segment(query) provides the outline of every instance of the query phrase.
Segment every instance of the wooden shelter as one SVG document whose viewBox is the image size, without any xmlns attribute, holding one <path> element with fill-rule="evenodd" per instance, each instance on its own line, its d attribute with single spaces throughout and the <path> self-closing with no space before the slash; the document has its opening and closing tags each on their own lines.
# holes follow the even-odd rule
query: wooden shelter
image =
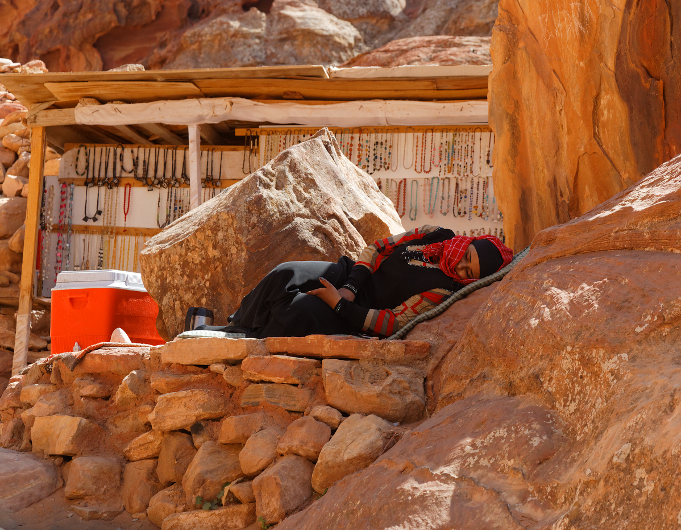
<svg viewBox="0 0 681 530">
<path fill-rule="evenodd" d="M 119 144 L 188 146 L 191 209 L 200 205 L 200 145 L 235 146 L 243 144 L 245 131 L 268 125 L 310 127 L 330 126 L 349 127 L 398 127 L 474 125 L 487 125 L 487 84 L 491 66 L 368 68 L 335 69 L 318 66 L 288 66 L 247 68 L 152 71 L 97 72 L 0 75 L 0 81 L 29 109 L 27 122 L 32 131 L 28 204 L 13 371 L 17 373 L 26 366 L 33 292 L 40 204 L 42 191 L 45 144 L 62 153 L 74 144 Z"/>
</svg>

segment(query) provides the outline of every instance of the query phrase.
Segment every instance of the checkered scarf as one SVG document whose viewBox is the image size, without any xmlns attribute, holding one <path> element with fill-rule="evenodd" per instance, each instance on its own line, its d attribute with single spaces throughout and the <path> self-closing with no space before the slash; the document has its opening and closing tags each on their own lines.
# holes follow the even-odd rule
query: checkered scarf
<svg viewBox="0 0 681 530">
<path fill-rule="evenodd" d="M 457 236 L 443 242 L 430 244 L 423 249 L 423 256 L 433 263 L 433 258 L 439 258 L 438 265 L 442 271 L 458 283 L 466 285 L 478 280 L 474 279 L 463 279 L 455 272 L 455 268 L 464 255 L 468 247 L 472 241 L 486 239 L 493 243 L 499 250 L 503 259 L 503 263 L 498 270 L 500 270 L 511 262 L 513 258 L 513 251 L 504 245 L 499 238 L 489 235 L 474 237 Z"/>
</svg>

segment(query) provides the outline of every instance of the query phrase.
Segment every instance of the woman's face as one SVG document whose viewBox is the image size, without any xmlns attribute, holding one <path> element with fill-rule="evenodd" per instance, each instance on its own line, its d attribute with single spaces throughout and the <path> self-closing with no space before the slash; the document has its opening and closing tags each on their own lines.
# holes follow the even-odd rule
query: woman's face
<svg viewBox="0 0 681 530">
<path fill-rule="evenodd" d="M 463 279 L 480 279 L 480 266 L 477 251 L 473 245 L 470 243 L 464 255 L 455 268 L 456 273 Z"/>
</svg>

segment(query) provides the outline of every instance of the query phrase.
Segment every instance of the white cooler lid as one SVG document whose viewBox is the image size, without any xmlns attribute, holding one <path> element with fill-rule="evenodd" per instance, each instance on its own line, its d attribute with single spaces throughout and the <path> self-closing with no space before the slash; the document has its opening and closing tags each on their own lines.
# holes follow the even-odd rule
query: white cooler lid
<svg viewBox="0 0 681 530">
<path fill-rule="evenodd" d="M 140 273 L 114 270 L 88 270 L 86 271 L 63 271 L 58 274 L 56 285 L 52 290 L 80 289 L 101 288 L 113 288 L 131 290 L 135 291 L 146 292 Z"/>
</svg>

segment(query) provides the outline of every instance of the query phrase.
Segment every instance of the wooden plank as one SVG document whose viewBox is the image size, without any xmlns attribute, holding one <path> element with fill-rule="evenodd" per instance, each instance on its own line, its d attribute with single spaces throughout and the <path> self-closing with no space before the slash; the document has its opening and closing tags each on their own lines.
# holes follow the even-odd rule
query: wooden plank
<svg viewBox="0 0 681 530">
<path fill-rule="evenodd" d="M 33 289 L 38 233 L 39 208 L 42 190 L 46 137 L 45 127 L 33 129 L 31 140 L 31 155 L 29 170 L 29 186 L 25 227 L 25 233 L 19 304 L 16 321 L 16 328 L 15 343 L 12 372 L 15 376 L 26 366 L 30 333 L 30 315 L 32 307 Z"/>
<path fill-rule="evenodd" d="M 118 81 L 87 81 L 83 82 L 45 83 L 45 87 L 49 90 L 61 101 L 79 100 L 83 98 L 95 98 L 102 102 L 118 101 L 131 102 L 166 100 L 203 97 L 201 90 L 191 82 L 180 82 Z"/>
<path fill-rule="evenodd" d="M 85 141 L 80 143 L 66 143 L 64 146 L 64 151 L 67 152 L 73 149 L 76 149 L 82 145 L 89 147 L 105 148 L 108 147 L 119 147 L 121 144 L 97 144 Z M 244 151 L 244 145 L 237 146 L 231 145 L 229 146 L 218 146 L 202 147 L 201 151 Z M 122 144 L 124 148 L 147 148 L 150 146 L 146 144 Z M 153 144 L 153 148 L 166 149 L 174 149 L 178 146 L 163 144 Z M 183 147 L 184 151 L 189 148 Z"/>
<path fill-rule="evenodd" d="M 488 77 L 459 77 L 457 78 L 439 78 L 435 80 L 438 90 L 457 90 L 480 89 L 488 89 Z"/>
<path fill-rule="evenodd" d="M 197 208 L 201 203 L 201 146 L 199 128 L 197 125 L 191 125 L 188 127 L 189 137 L 189 163 L 190 185 L 190 210 Z"/>
<path fill-rule="evenodd" d="M 476 131 L 491 132 L 490 126 L 475 126 L 417 126 L 413 127 L 409 126 L 384 126 L 343 128 L 337 127 L 327 127 L 331 132 L 335 134 L 351 132 L 357 134 L 361 133 L 368 134 L 388 132 L 405 133 L 418 133 L 434 131 L 439 133 L 444 132 L 472 132 Z M 235 136 L 240 137 L 249 135 L 284 135 L 288 133 L 301 134 L 312 134 L 320 130 L 322 127 L 300 127 L 292 126 L 290 127 L 239 128 L 235 129 Z"/>
<path fill-rule="evenodd" d="M 123 187 L 129 183 L 132 187 L 149 187 L 145 183 L 130 177 L 124 177 L 120 179 L 119 187 Z M 85 186 L 85 178 L 60 178 L 59 183 L 74 184 L 77 186 Z M 240 179 L 221 179 L 221 183 L 220 188 L 226 188 L 234 184 L 238 183 Z M 187 188 L 191 186 L 186 184 L 180 184 L 178 188 Z"/>
<path fill-rule="evenodd" d="M 52 99 L 42 102 L 31 105 L 28 109 L 27 118 L 33 116 L 39 112 L 48 108 L 54 104 L 58 100 L 55 98 L 50 98 Z"/>
<path fill-rule="evenodd" d="M 177 135 L 169 130 L 165 127 L 159 124 L 154 124 L 148 123 L 146 124 L 139 124 L 139 128 L 140 127 L 146 130 L 151 134 L 156 135 L 172 145 L 177 146 L 187 145 L 187 142 Z"/>
<path fill-rule="evenodd" d="M 153 143 L 137 133 L 135 130 L 128 126 L 112 126 L 118 133 L 127 140 L 134 143 L 142 145 L 154 145 Z"/>
<path fill-rule="evenodd" d="M 138 235 L 153 236 L 161 232 L 163 230 L 156 228 L 146 228 L 124 227 L 117 226 L 112 228 L 115 235 L 124 235 L 133 236 Z M 72 225 L 72 232 L 75 233 L 98 234 L 105 232 L 109 233 L 112 227 L 81 225 Z M 57 224 L 53 224 L 52 227 L 53 232 L 61 232 L 60 226 Z"/>
<path fill-rule="evenodd" d="M 89 138 L 94 140 L 100 143 L 115 143 L 117 146 L 121 141 L 121 139 L 114 135 L 110 134 L 99 126 L 86 126 L 82 126 L 82 128 Z"/>
<path fill-rule="evenodd" d="M 76 125 L 75 112 L 75 108 L 70 108 L 72 109 L 46 110 L 40 111 L 34 115 L 27 118 L 27 127 L 44 127 L 57 126 Z"/>
<path fill-rule="evenodd" d="M 220 134 L 209 124 L 199 124 L 199 129 L 201 137 L 207 144 L 214 145 L 218 145 L 224 143 L 224 141 Z"/>
</svg>

